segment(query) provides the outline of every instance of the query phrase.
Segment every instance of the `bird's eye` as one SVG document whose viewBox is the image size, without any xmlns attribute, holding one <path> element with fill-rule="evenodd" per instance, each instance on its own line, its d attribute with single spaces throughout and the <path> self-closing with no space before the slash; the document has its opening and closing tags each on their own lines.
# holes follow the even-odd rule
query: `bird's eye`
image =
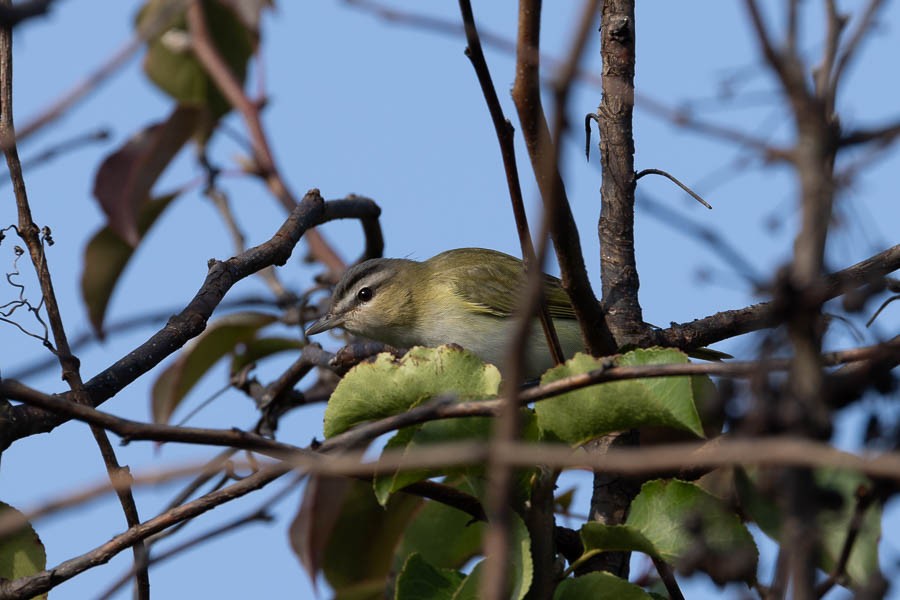
<svg viewBox="0 0 900 600">
<path fill-rule="evenodd" d="M 369 287 L 363 287 L 358 291 L 357 295 L 357 299 L 361 302 L 367 302 L 371 300 L 374 295 L 373 290 Z"/>
</svg>

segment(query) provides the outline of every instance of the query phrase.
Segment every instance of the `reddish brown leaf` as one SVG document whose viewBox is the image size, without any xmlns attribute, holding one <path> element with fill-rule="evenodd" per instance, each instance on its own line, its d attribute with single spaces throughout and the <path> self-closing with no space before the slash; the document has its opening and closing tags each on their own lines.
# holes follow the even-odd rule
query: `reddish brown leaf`
<svg viewBox="0 0 900 600">
<path fill-rule="evenodd" d="M 139 132 L 103 161 L 95 177 L 93 193 L 106 215 L 109 228 L 134 248 L 139 241 L 138 214 L 157 179 L 195 130 L 200 118 L 201 110 L 178 106 L 166 121 L 151 125 Z"/>
<path fill-rule="evenodd" d="M 316 589 L 316 577 L 321 566 L 325 551 L 336 523 L 344 508 L 344 501 L 351 482 L 349 479 L 323 476 L 311 476 L 304 491 L 300 507 L 289 528 L 289 539 L 292 548 Z"/>
</svg>

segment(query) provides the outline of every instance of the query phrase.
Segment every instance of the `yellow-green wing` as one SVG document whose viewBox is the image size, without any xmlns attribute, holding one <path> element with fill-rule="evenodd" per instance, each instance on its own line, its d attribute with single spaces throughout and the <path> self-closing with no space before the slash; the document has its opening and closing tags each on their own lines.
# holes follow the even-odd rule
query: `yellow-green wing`
<svg viewBox="0 0 900 600">
<path fill-rule="evenodd" d="M 509 317 L 516 308 L 524 292 L 525 280 L 522 261 L 513 257 L 493 250 L 479 249 L 459 249 L 446 252 L 429 260 L 435 270 L 446 277 L 446 281 L 453 293 L 473 311 L 500 317 Z M 575 315 L 567 294 L 562 288 L 558 279 L 544 274 L 544 292 L 551 317 L 574 319 Z"/>
</svg>

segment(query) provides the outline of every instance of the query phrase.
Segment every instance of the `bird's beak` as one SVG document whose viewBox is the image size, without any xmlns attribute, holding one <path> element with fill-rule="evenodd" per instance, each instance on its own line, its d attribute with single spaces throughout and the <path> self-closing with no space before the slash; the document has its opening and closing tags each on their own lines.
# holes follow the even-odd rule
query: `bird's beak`
<svg viewBox="0 0 900 600">
<path fill-rule="evenodd" d="M 317 320 L 305 330 L 305 334 L 309 336 L 321 333 L 334 328 L 342 324 L 344 320 L 344 316 L 339 314 L 335 315 L 329 313 Z"/>
</svg>

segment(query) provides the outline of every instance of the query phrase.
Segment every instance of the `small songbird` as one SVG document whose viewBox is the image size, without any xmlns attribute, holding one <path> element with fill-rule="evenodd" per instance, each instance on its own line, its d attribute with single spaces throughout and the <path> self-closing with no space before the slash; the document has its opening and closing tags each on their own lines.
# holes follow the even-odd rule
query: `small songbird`
<svg viewBox="0 0 900 600">
<path fill-rule="evenodd" d="M 525 272 L 522 260 L 497 251 L 478 248 L 462 248 L 446 251 L 422 262 L 404 259 L 381 258 L 368 260 L 347 270 L 335 287 L 327 314 L 312 324 L 305 332 L 309 336 L 339 327 L 360 336 L 401 348 L 416 346 L 432 347 L 454 342 L 477 355 L 486 362 L 502 366 L 515 321 L 512 317 L 525 286 Z M 544 296 L 565 357 L 570 357 L 583 349 L 581 334 L 570 299 L 557 278 L 544 274 Z M 526 351 L 524 374 L 526 379 L 536 379 L 554 364 L 542 329 L 536 319 Z M 719 360 L 731 356 L 711 349 L 702 348 L 692 352 L 692 357 Z"/>
<path fill-rule="evenodd" d="M 503 253 L 482 248 L 462 248 L 446 251 L 422 262 L 404 259 L 381 258 L 368 260 L 347 270 L 335 287 L 327 314 L 312 324 L 305 333 L 312 336 L 338 326 L 354 334 L 401 348 L 416 346 L 432 347 L 455 342 L 489 363 L 502 365 L 514 324 L 513 313 L 524 289 L 525 277 L 523 261 Z M 543 291 L 564 355 L 568 357 L 583 349 L 580 331 L 570 300 L 557 278 L 545 274 Z M 554 364 L 542 329 L 538 323 L 533 329 L 526 353 L 524 373 L 527 379 L 537 378 Z"/>
</svg>

